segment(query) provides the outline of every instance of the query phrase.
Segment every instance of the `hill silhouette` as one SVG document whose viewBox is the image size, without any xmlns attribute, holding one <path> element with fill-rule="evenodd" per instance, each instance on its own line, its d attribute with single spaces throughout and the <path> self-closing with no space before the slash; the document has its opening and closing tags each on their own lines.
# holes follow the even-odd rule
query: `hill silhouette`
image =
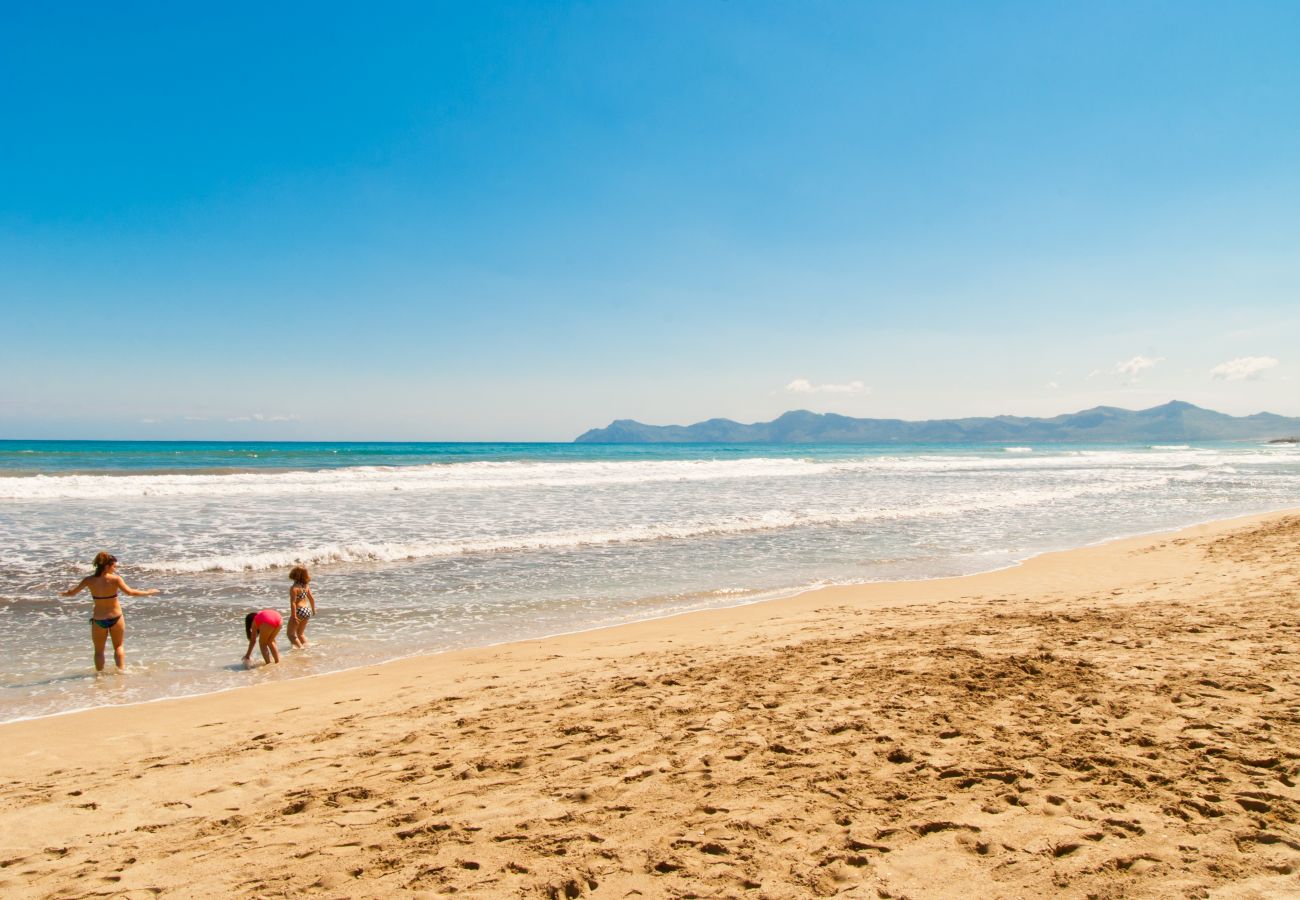
<svg viewBox="0 0 1300 900">
<path fill-rule="evenodd" d="M 860 418 L 801 410 L 790 411 L 769 422 L 746 424 L 723 418 L 715 418 L 689 425 L 652 426 L 629 419 L 614 420 L 608 427 L 588 430 L 574 440 L 583 443 L 886 443 L 1099 441 L 1104 442 L 1150 441 L 1165 442 L 1234 439 L 1274 439 L 1300 433 L 1300 419 L 1264 412 L 1238 417 L 1203 408 L 1178 400 L 1147 409 L 1134 411 L 1105 405 L 1049 418 L 1004 416 L 914 421 Z"/>
</svg>

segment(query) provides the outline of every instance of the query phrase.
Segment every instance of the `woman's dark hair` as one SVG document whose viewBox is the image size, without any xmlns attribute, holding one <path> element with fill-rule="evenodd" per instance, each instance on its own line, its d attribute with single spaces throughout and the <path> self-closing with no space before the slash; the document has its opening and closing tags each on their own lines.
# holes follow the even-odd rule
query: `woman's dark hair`
<svg viewBox="0 0 1300 900">
<path fill-rule="evenodd" d="M 257 614 L 250 612 L 245 617 L 245 629 L 247 638 L 251 639 L 252 635 L 252 626 Z"/>
<path fill-rule="evenodd" d="M 295 566 L 290 570 L 289 575 L 290 579 L 299 585 L 305 585 L 310 582 L 311 577 L 306 567 L 302 566 Z"/>
<path fill-rule="evenodd" d="M 94 557 L 93 564 L 95 569 L 94 574 L 95 577 L 100 577 L 108 567 L 117 562 L 117 558 L 106 552 L 100 552 Z"/>
</svg>

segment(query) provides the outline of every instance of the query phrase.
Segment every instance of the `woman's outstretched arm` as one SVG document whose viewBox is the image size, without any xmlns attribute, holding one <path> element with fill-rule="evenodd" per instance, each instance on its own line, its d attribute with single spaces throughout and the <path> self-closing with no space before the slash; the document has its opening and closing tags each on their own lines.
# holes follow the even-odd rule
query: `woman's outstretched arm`
<svg viewBox="0 0 1300 900">
<path fill-rule="evenodd" d="M 121 591 L 129 596 L 137 597 L 142 596 L 154 596 L 160 593 L 159 589 L 136 590 L 128 586 L 120 576 L 114 576 L 117 585 Z"/>
<path fill-rule="evenodd" d="M 60 592 L 60 596 L 67 597 L 71 597 L 77 594 L 87 586 L 88 578 L 83 578 L 76 586 L 65 591 Z"/>
</svg>

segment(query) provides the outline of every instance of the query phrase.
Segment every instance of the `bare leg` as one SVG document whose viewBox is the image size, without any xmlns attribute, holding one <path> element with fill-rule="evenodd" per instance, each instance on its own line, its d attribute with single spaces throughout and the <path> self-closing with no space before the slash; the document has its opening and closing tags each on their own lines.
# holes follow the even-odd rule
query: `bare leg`
<svg viewBox="0 0 1300 900">
<path fill-rule="evenodd" d="M 107 641 L 110 632 L 93 623 L 90 624 L 92 640 L 94 651 L 94 663 L 97 672 L 102 672 L 105 664 L 105 649 Z"/>
<path fill-rule="evenodd" d="M 287 627 L 287 635 L 292 646 L 296 647 L 300 646 L 300 641 L 298 635 L 298 627 L 299 623 L 296 616 L 291 612 Z"/>
<path fill-rule="evenodd" d="M 263 626 L 259 633 L 259 642 L 264 661 L 268 664 L 280 662 L 280 656 L 275 642 L 280 629 L 279 627 L 272 629 Z"/>
<path fill-rule="evenodd" d="M 299 647 L 306 647 L 308 643 L 305 637 L 305 630 L 309 623 L 310 619 L 299 620 L 298 631 L 298 643 Z"/>
<path fill-rule="evenodd" d="M 119 672 L 125 671 L 125 658 L 124 645 L 125 623 L 123 617 L 119 617 L 118 621 L 109 630 L 109 634 L 112 639 L 114 651 L 115 665 Z"/>
</svg>

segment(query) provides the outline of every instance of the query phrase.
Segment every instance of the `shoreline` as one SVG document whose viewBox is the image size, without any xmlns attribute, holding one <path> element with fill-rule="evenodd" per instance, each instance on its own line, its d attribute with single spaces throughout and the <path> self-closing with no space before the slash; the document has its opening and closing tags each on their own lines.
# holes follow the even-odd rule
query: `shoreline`
<svg viewBox="0 0 1300 900">
<path fill-rule="evenodd" d="M 788 600 L 824 590 L 839 588 L 865 588 L 871 585 L 914 584 L 982 576 L 1013 569 L 1046 555 L 1066 553 L 1138 538 L 1170 535 L 1203 525 L 1237 522 L 1262 516 L 1300 514 L 1300 507 L 1287 506 L 1280 509 L 1254 512 L 1225 519 L 1206 519 L 1173 528 L 1158 528 L 1148 531 L 1127 533 L 1061 549 L 1042 550 L 999 566 L 961 575 L 922 576 L 915 579 L 892 579 L 876 581 L 833 581 L 793 588 L 775 588 L 757 593 L 772 594 L 724 606 L 710 606 L 661 614 L 614 624 L 603 624 L 520 639 L 512 639 L 443 650 L 425 650 L 405 655 L 314 674 L 290 676 L 284 682 L 301 682 L 359 671 L 378 666 L 452 653 L 462 653 L 489 650 L 522 642 L 543 641 L 601 631 L 605 629 L 630 627 L 683 615 L 691 615 L 718 610 L 741 609 L 745 607 Z M 265 687 L 260 684 L 235 684 L 227 687 L 192 693 L 97 706 L 82 706 L 72 709 L 8 719 L 0 723 L 0 728 L 14 724 L 108 709 L 122 709 L 171 701 L 193 700 L 200 697 L 209 697 L 250 688 Z M 118 678 L 113 672 L 105 672 L 103 678 Z M 94 683 L 95 675 L 86 675 Z"/>
<path fill-rule="evenodd" d="M 1300 511 L 1292 508 L 1044 553 L 995 571 L 938 579 L 828 586 L 785 597 L 534 639 L 435 654 L 200 695 L 52 715 L 0 725 L 7 752 L 0 760 L 0 890 L 19 897 L 85 893 L 96 879 L 112 893 L 264 895 L 302 891 L 328 896 L 457 891 L 482 896 L 835 895 L 939 897 L 952 878 L 966 879 L 981 896 L 1186 896 L 1203 888 L 1241 899 L 1300 890 L 1300 715 L 1300 662 L 1290 661 L 1300 611 L 1294 555 Z M 310 865 L 284 856 L 285 842 L 302 848 Z M 235 859 L 257 864 L 257 875 L 240 874 Z"/>
<path fill-rule="evenodd" d="M 603 624 L 580 629 L 442 650 L 422 650 L 410 654 L 325 672 L 294 676 L 266 684 L 238 684 L 197 693 L 166 696 L 117 704 L 84 707 L 0 721 L 0 737 L 7 726 L 106 710 L 115 710 L 175 701 L 179 702 L 269 686 L 273 684 L 308 682 L 405 662 L 454 654 L 487 651 L 507 646 L 583 635 L 716 611 L 738 609 L 790 600 L 827 590 L 866 588 L 877 586 L 919 584 L 980 577 L 1016 569 L 1043 557 L 1074 552 L 1125 541 L 1176 535 L 1183 531 L 1213 525 L 1229 525 L 1269 516 L 1300 514 L 1300 507 L 1285 507 L 1221 519 L 1205 519 L 1172 528 L 1160 528 L 1111 536 L 1077 546 L 1039 551 L 997 567 L 958 575 L 863 581 L 827 582 L 800 587 L 771 589 L 760 593 L 772 594 L 733 604 L 670 612 L 613 624 Z M 120 677 L 113 673 L 105 673 L 104 678 Z"/>
<path fill-rule="evenodd" d="M 1300 507 L 1284 507 L 1280 509 L 1220 519 L 1207 519 L 1189 525 L 1104 538 L 1074 547 L 1039 552 L 996 568 L 958 575 L 879 581 L 829 583 L 793 589 L 788 593 L 730 605 L 666 613 L 627 622 L 474 646 L 413 654 L 328 672 L 309 674 L 261 684 L 243 684 L 201 693 L 162 697 L 119 704 L 87 707 L 0 722 L 0 738 L 8 727 L 46 720 L 172 703 L 184 703 L 246 691 L 261 690 L 323 679 L 343 678 L 351 674 L 426 660 L 437 660 L 452 655 L 488 653 L 498 649 L 572 638 L 669 621 L 680 618 L 782 603 L 827 592 L 932 584 L 980 578 L 1017 570 L 1041 559 L 1143 539 L 1176 538 L 1186 532 L 1208 527 L 1230 528 L 1277 516 L 1300 515 Z M 108 672 L 104 678 L 119 677 Z"/>
</svg>

